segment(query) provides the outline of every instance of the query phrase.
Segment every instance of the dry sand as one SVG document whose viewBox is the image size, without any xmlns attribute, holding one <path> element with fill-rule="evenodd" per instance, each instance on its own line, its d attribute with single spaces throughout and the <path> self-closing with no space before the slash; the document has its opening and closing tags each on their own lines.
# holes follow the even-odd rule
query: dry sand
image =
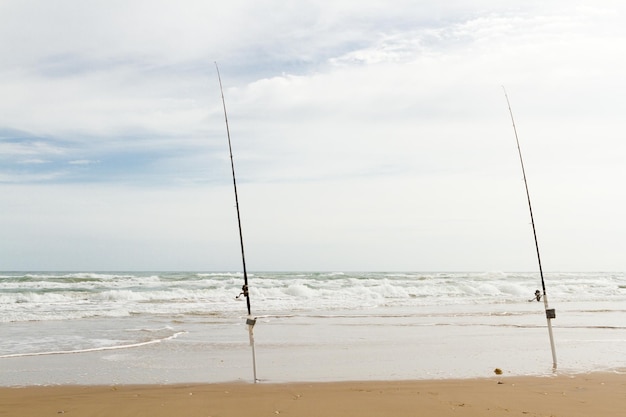
<svg viewBox="0 0 626 417">
<path fill-rule="evenodd" d="M 626 374 L 599 373 L 570 376 L 542 377 L 514 377 L 454 380 L 270 384 L 260 383 L 189 385 L 105 386 L 59 386 L 12 388 L 0 388 L 0 416 L 22 417 L 69 416 L 89 417 L 94 416 L 204 417 L 233 416 L 251 417 L 264 416 L 333 417 L 350 416 L 366 417 L 383 416 L 399 417 L 404 416 L 481 416 L 549 416 L 558 417 L 623 416 L 626 411 Z"/>
</svg>

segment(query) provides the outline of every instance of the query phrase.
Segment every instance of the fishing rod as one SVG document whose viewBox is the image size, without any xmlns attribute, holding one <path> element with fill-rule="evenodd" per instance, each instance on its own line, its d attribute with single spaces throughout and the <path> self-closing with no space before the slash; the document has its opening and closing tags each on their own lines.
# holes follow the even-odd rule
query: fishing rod
<svg viewBox="0 0 626 417">
<path fill-rule="evenodd" d="M 248 315 L 246 321 L 248 327 L 250 344 L 252 351 L 253 371 L 254 383 L 258 382 L 256 370 L 256 360 L 253 329 L 256 322 L 256 318 L 253 318 L 251 312 L 251 306 L 249 294 L 248 279 L 245 259 L 245 255 L 240 212 L 234 163 L 231 140 L 225 101 L 220 73 L 217 62 L 215 62 L 216 69 L 219 83 L 226 127 L 228 142 L 234 190 L 237 216 L 238 225 L 243 269 L 244 284 L 241 292 L 236 298 L 243 296 L 246 301 Z"/>
<path fill-rule="evenodd" d="M 510 115 L 512 123 L 518 151 L 525 187 L 528 204 L 534 239 L 543 293 L 543 298 L 551 347 L 553 363 L 553 370 L 557 370 L 557 362 L 555 346 L 552 329 L 552 319 L 556 318 L 555 309 L 550 309 L 549 306 L 544 277 L 542 267 L 538 241 L 532 208 L 530 195 L 521 150 L 516 127 L 510 103 L 506 90 L 503 85 L 503 89 Z M 541 296 L 536 294 L 537 300 L 538 302 Z"/>
</svg>

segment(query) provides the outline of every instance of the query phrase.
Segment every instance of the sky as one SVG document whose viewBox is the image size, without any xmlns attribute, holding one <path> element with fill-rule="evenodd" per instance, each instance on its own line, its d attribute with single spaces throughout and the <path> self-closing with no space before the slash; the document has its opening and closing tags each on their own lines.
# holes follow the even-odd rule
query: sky
<svg viewBox="0 0 626 417">
<path fill-rule="evenodd" d="M 537 271 L 538 265 L 518 151 L 503 88 L 508 93 L 522 150 L 544 271 L 626 271 L 626 165 L 625 119 L 626 109 L 626 2 L 604 0 L 506 1 L 338 0 L 334 1 L 234 0 L 226 2 L 145 0 L 0 0 L 0 270 L 160 270 L 241 271 L 242 265 L 226 129 L 215 63 L 220 67 L 232 143 L 248 271 Z"/>
</svg>

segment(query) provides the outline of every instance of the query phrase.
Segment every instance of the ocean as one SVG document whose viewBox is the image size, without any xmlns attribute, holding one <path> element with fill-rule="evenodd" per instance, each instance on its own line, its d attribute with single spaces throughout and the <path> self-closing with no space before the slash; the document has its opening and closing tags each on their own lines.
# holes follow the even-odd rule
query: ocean
<svg viewBox="0 0 626 417">
<path fill-rule="evenodd" d="M 248 274 L 252 314 L 257 320 L 254 330 L 256 374 L 260 382 L 413 379 L 491 377 L 497 367 L 506 375 L 552 375 L 553 369 L 544 304 L 533 299 L 535 290 L 542 288 L 539 273 L 299 272 L 257 272 Z M 246 302 L 239 295 L 243 281 L 242 273 L 192 272 L 0 272 L 0 386 L 71 384 L 201 383 L 253 380 L 253 362 L 246 318 Z M 559 373 L 576 373 L 594 371 L 626 372 L 626 273 L 544 273 L 550 307 L 556 309 L 556 318 L 552 321 Z"/>
</svg>

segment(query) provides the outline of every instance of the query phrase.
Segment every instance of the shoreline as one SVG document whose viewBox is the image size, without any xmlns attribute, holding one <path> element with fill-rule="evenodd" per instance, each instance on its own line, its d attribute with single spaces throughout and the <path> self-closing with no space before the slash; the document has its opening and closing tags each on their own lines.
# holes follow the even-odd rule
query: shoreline
<svg viewBox="0 0 626 417">
<path fill-rule="evenodd" d="M 12 387 L 0 387 L 0 414 L 21 417 L 67 414 L 71 416 L 170 416 L 174 415 L 197 416 L 271 416 L 282 415 L 303 417 L 324 415 L 369 417 L 384 416 L 413 416 L 417 414 L 439 417 L 458 415 L 471 416 L 517 416 L 586 417 L 590 415 L 621 416 L 626 408 L 626 373 L 599 372 L 595 373 L 541 376 L 493 376 L 485 378 L 451 379 L 273 383 L 232 382 L 228 383 L 155 384 L 123 385 L 59 385 Z"/>
</svg>

